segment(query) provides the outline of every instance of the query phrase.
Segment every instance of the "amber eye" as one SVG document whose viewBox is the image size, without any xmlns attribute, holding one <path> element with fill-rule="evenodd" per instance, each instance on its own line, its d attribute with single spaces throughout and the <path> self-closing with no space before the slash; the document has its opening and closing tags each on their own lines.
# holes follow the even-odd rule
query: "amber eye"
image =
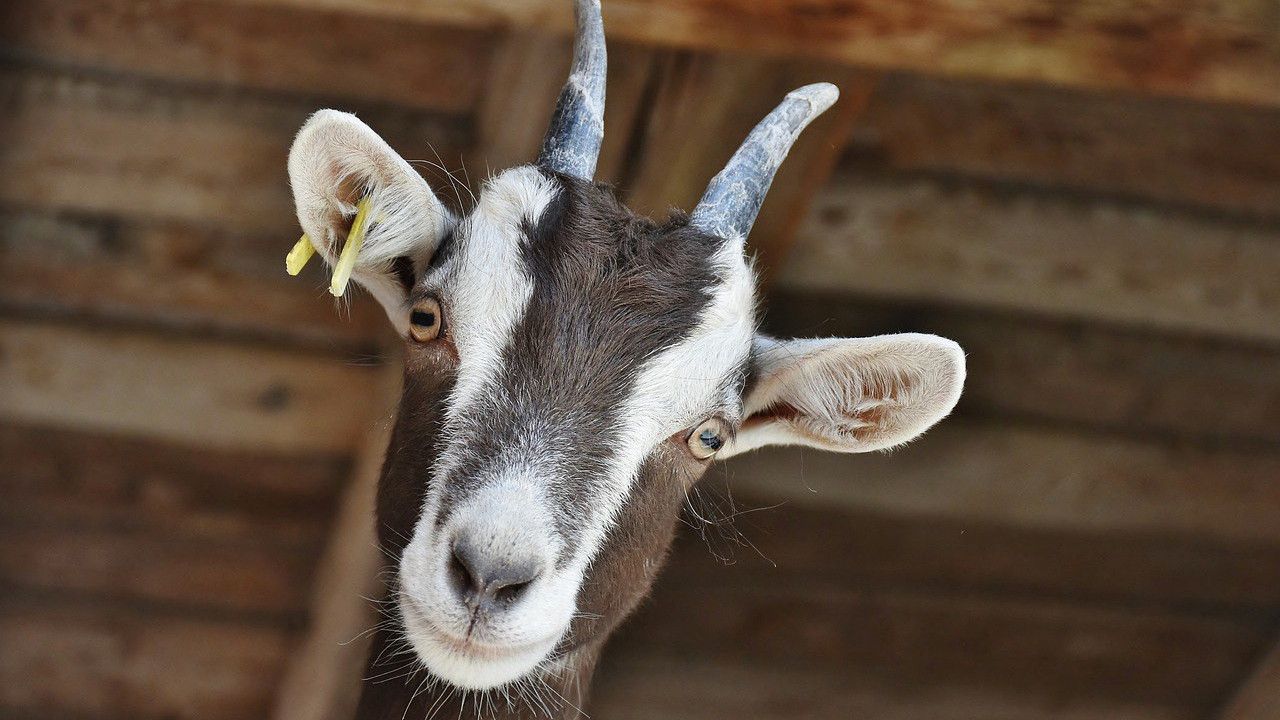
<svg viewBox="0 0 1280 720">
<path fill-rule="evenodd" d="M 413 339 L 418 342 L 428 342 L 435 339 L 439 336 L 442 325 L 442 317 L 439 302 L 432 298 L 424 298 L 416 303 L 413 307 L 410 314 L 410 333 Z"/>
<path fill-rule="evenodd" d="M 687 439 L 688 448 L 695 458 L 702 460 L 711 459 L 724 445 L 728 439 L 727 425 L 720 418 L 712 417 L 704 421 L 694 429 Z"/>
</svg>

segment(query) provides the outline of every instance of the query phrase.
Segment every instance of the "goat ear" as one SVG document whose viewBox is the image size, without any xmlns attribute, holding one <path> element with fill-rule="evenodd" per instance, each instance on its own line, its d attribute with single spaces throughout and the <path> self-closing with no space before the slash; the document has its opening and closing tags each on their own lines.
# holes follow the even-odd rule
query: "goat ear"
<svg viewBox="0 0 1280 720">
<path fill-rule="evenodd" d="M 803 445 L 840 452 L 862 452 L 885 449 L 910 441 L 950 413 L 959 399 L 965 376 L 965 359 L 962 349 L 953 341 L 926 334 L 902 334 L 856 339 L 813 339 L 782 341 L 758 335 L 752 350 L 753 379 L 744 402 L 744 422 L 733 444 L 720 453 L 720 458 L 772 444 Z"/>
<path fill-rule="evenodd" d="M 296 136 L 289 154 L 288 170 L 299 221 L 307 239 L 324 261 L 336 270 L 332 293 L 342 295 L 346 288 L 347 273 L 383 305 L 397 331 L 408 333 L 407 293 L 428 264 L 437 247 L 456 222 L 451 212 L 442 204 L 422 177 L 368 126 L 349 113 L 323 109 L 310 117 Z M 346 268 L 338 266 L 362 200 L 366 204 L 363 235 L 348 250 Z M 311 251 L 301 243 L 296 250 L 304 260 Z"/>
</svg>

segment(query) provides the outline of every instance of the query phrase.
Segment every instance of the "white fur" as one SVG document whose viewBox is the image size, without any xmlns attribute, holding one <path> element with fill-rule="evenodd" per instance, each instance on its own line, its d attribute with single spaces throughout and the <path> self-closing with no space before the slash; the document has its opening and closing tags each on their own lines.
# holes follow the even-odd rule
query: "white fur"
<svg viewBox="0 0 1280 720">
<path fill-rule="evenodd" d="M 448 441 L 433 470 L 433 482 L 416 529 L 401 559 L 402 606 L 411 643 L 433 672 L 459 686 L 481 690 L 512 681 L 532 670 L 560 640 L 572 619 L 580 577 L 570 572 L 546 571 L 509 612 L 484 624 L 478 640 L 509 649 L 500 657 L 478 657 L 459 652 L 439 640 L 439 631 L 462 637 L 470 619 L 453 597 L 445 579 L 453 534 L 463 526 L 499 545 L 518 547 L 542 557 L 556 557 L 559 547 L 538 468 L 555 467 L 546 450 L 551 438 L 530 427 L 529 437 L 506 448 L 504 460 L 491 477 L 476 479 L 482 488 L 452 514 L 449 524 L 440 532 L 433 531 L 445 479 L 469 452 L 459 431 L 482 390 L 502 373 L 502 352 L 527 309 L 534 286 L 521 261 L 522 220 L 536 221 L 558 192 L 558 186 L 533 167 L 517 167 L 504 172 L 487 183 L 472 214 L 458 227 L 459 244 L 448 261 L 421 281 L 428 288 L 445 287 L 445 316 L 459 356 L 456 386 L 447 401 L 443 434 Z"/>
</svg>

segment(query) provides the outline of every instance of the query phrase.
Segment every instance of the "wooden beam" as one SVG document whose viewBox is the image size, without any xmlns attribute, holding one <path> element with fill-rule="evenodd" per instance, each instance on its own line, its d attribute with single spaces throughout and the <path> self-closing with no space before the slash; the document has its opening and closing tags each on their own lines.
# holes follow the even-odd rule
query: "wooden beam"
<svg viewBox="0 0 1280 720">
<path fill-rule="evenodd" d="M 1216 720 L 1269 720 L 1280 716 L 1280 643 L 1277 643 L 1266 652 L 1244 681 L 1234 692 L 1220 713 L 1216 716 Z"/>
<path fill-rule="evenodd" d="M 293 135 L 317 105 L 316 101 L 269 98 L 259 95 L 201 91 L 133 80 L 110 80 L 75 74 L 46 72 L 0 65 L 0 95 L 6 98 L 0 129 L 8 140 L 0 149 L 0 202 L 37 208 L 85 211 L 191 221 L 208 227 L 278 235 L 281 253 L 296 240 L 297 224 L 286 179 L 285 162 Z M 406 157 L 415 160 L 428 157 L 427 140 L 448 158 L 467 145 L 467 130 L 460 119 L 376 108 L 355 104 L 342 108 L 356 111 Z"/>
<path fill-rule="evenodd" d="M 355 447 L 369 416 L 378 411 L 373 368 L 354 365 L 338 358 L 207 341 L 34 322 L 0 321 L 0 384 L 7 389 L 0 397 L 0 418 L 15 422 L 43 424 L 145 436 L 217 447 L 304 453 L 346 453 Z"/>
<path fill-rule="evenodd" d="M 1186 536 L 1249 543 L 1280 543 L 1280 528 L 1273 522 L 1280 505 L 1272 480 L 1280 475 L 1280 454 L 1249 450 L 1211 449 L 1072 433 L 1004 422 L 965 421 L 958 418 L 947 421 L 904 450 L 888 455 L 846 455 L 775 448 L 728 463 L 735 489 L 804 505 L 835 505 L 906 516 L 997 522 L 1015 527 L 1103 532 L 1170 532 Z"/>
<path fill-rule="evenodd" d="M 877 176 L 844 171 L 820 192 L 778 286 L 794 290 L 845 292 L 948 304 L 983 306 L 1270 342 L 1280 341 L 1280 298 L 1274 278 L 1280 271 L 1280 228 L 1230 222 L 1103 199 L 1061 197 L 980 183 Z"/>
<path fill-rule="evenodd" d="M 936 333 L 957 340 L 967 352 L 969 369 L 960 411 L 995 418 L 1045 421 L 1132 437 L 1157 437 L 1194 442 L 1259 443 L 1275 447 L 1280 441 L 1280 351 L 1255 345 L 1123 330 L 1089 322 L 1052 322 L 1023 316 L 925 305 L 870 301 L 828 294 L 778 293 L 764 302 L 766 330 L 778 336 L 866 336 L 907 330 Z"/>
<path fill-rule="evenodd" d="M 964 2 L 956 0 L 931 0 L 904 7 L 891 4 L 850 5 L 842 0 L 818 0 L 798 5 L 794 2 L 630 0 L 604 2 L 605 23 L 611 38 L 703 50 L 810 56 L 866 67 L 1140 92 L 1272 106 L 1280 105 L 1280 21 L 1267 3 L 1230 0 L 1209 4 L 1185 0 L 1161 4 L 1158 10 L 1137 0 L 1045 6 L 1032 0 Z M 563 0 L 459 0 L 425 3 L 410 0 L 242 0 L 257 4 L 317 6 L 404 19 L 482 28 L 521 27 L 567 33 L 571 25 L 571 4 Z"/>
<path fill-rule="evenodd" d="M 1090 193 L 1111 193 L 1123 197 L 1167 202 L 1268 219 L 1280 218 L 1280 110 L 1018 85 L 1013 86 L 902 74 L 884 77 L 864 115 L 853 148 L 860 162 L 893 170 L 966 175 Z"/>
<path fill-rule="evenodd" d="M 780 498 L 778 492 L 741 481 L 737 473 L 714 473 L 689 494 L 696 513 L 685 514 L 693 529 L 682 535 L 671 563 L 662 573 L 662 581 L 676 587 L 701 583 L 707 573 L 721 573 L 730 586 L 749 584 L 802 587 L 821 592 L 837 588 L 963 593 L 1010 599 L 1055 598 L 1077 604 L 1170 609 L 1211 614 L 1268 612 L 1280 602 L 1280 544 L 1219 540 L 1171 530 L 1120 530 L 1075 526 L 1020 526 L 1001 520 L 914 513 L 867 503 L 823 502 L 823 496 L 806 503 Z M 731 565 L 732 571 L 722 572 L 718 565 Z"/>
<path fill-rule="evenodd" d="M 876 717 L 920 717 L 920 698 L 938 694 L 969 698 L 978 708 L 1003 709 L 997 717 L 1044 718 L 1100 718 L 1106 705 L 1124 709 L 1134 717 L 1202 717 L 1241 674 L 1265 641 L 1266 617 L 1250 614 L 1230 616 L 1068 603 L 1050 598 L 1011 599 L 953 593 L 935 587 L 918 591 L 795 583 L 792 579 L 738 583 L 736 567 L 707 568 L 700 581 L 658 582 L 651 599 L 610 644 L 596 689 L 592 715 L 615 717 L 614 708 L 643 701 L 613 688 L 639 689 L 621 675 L 631 659 L 714 666 L 730 672 L 744 668 L 814 673 L 860 695 L 870 694 L 914 712 L 886 712 Z M 809 717 L 860 717 L 859 713 L 836 712 L 853 699 L 829 687 L 809 700 L 777 707 Z M 736 702 L 691 676 L 685 686 L 703 693 L 693 705 L 711 710 L 714 717 L 735 716 Z M 648 716 L 665 715 L 666 704 L 641 705 Z M 670 691 L 664 684 L 643 693 L 645 698 Z M 968 705 L 968 717 L 990 717 Z M 685 549 L 701 554 L 707 551 L 695 543 Z M 827 562 L 839 563 L 842 559 L 826 554 Z M 1010 714 L 1018 706 L 1029 714 Z"/>
<path fill-rule="evenodd" d="M 815 190 L 823 184 L 834 166 L 872 89 L 872 77 L 816 63 L 781 63 L 730 56 L 670 54 L 659 64 L 657 86 L 639 144 L 638 160 L 621 182 L 628 204 L 638 212 L 661 218 L 672 208 L 692 209 L 713 176 L 722 168 L 753 126 L 793 88 L 820 80 L 833 80 L 844 91 L 838 103 L 806 130 L 792 150 L 772 186 L 749 242 L 763 269 L 779 266 L 790 247 L 797 227 Z"/>
<path fill-rule="evenodd" d="M 268 340 L 278 345 L 367 353 L 376 348 L 389 329 L 379 305 L 360 294 L 346 306 L 328 296 L 326 274 L 317 264 L 295 279 L 284 274 L 283 257 L 287 243 L 277 236 L 228 232 L 195 223 L 122 219 L 106 215 L 56 214 L 0 209 L 0 307 L 17 313 L 158 327 L 186 332 Z"/>
<path fill-rule="evenodd" d="M 310 628 L 292 655 L 276 696 L 272 717 L 276 720 L 342 720 L 351 716 L 357 702 L 361 677 L 371 636 L 367 632 L 379 621 L 372 600 L 384 594 L 378 577 L 383 558 L 377 545 L 374 522 L 377 486 L 392 427 L 392 417 L 383 417 L 362 442 L 353 473 L 344 492 L 311 589 Z M 388 406 L 393 408 L 398 397 L 401 372 L 398 366 L 385 371 L 379 391 Z"/>
<path fill-rule="evenodd" d="M 492 34 L 473 30 L 412 25 L 392 19 L 289 7 L 256 7 L 198 0 L 173 0 L 141 6 L 128 0 L 36 0 L 6 7 L 0 27 L 0 41 L 7 54 L 48 65 L 139 74 L 158 79 L 387 103 L 454 113 L 473 112 L 484 92 L 484 71 L 492 51 Z"/>
<path fill-rule="evenodd" d="M 0 715 L 12 716 L 126 718 L 202 717 L 214 720 L 264 716 L 277 675 L 288 650 L 288 632 L 277 628 L 218 619 L 181 617 L 153 608 L 133 608 L 105 603 L 81 602 L 58 597 L 20 598 L 6 592 L 0 610 L 0 692 Z"/>
</svg>

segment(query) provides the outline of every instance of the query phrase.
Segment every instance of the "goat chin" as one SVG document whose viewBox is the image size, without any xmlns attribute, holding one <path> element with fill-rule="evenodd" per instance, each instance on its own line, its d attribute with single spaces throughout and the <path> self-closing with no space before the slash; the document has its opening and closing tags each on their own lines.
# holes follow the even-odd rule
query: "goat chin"
<svg viewBox="0 0 1280 720">
<path fill-rule="evenodd" d="M 445 637 L 425 620 L 407 612 L 404 618 L 406 637 L 420 660 L 433 675 L 457 687 L 468 690 L 490 690 L 514 683 L 544 667 L 559 640 L 558 636 L 541 641 L 508 648 L 480 647 L 466 647 Z"/>
</svg>

